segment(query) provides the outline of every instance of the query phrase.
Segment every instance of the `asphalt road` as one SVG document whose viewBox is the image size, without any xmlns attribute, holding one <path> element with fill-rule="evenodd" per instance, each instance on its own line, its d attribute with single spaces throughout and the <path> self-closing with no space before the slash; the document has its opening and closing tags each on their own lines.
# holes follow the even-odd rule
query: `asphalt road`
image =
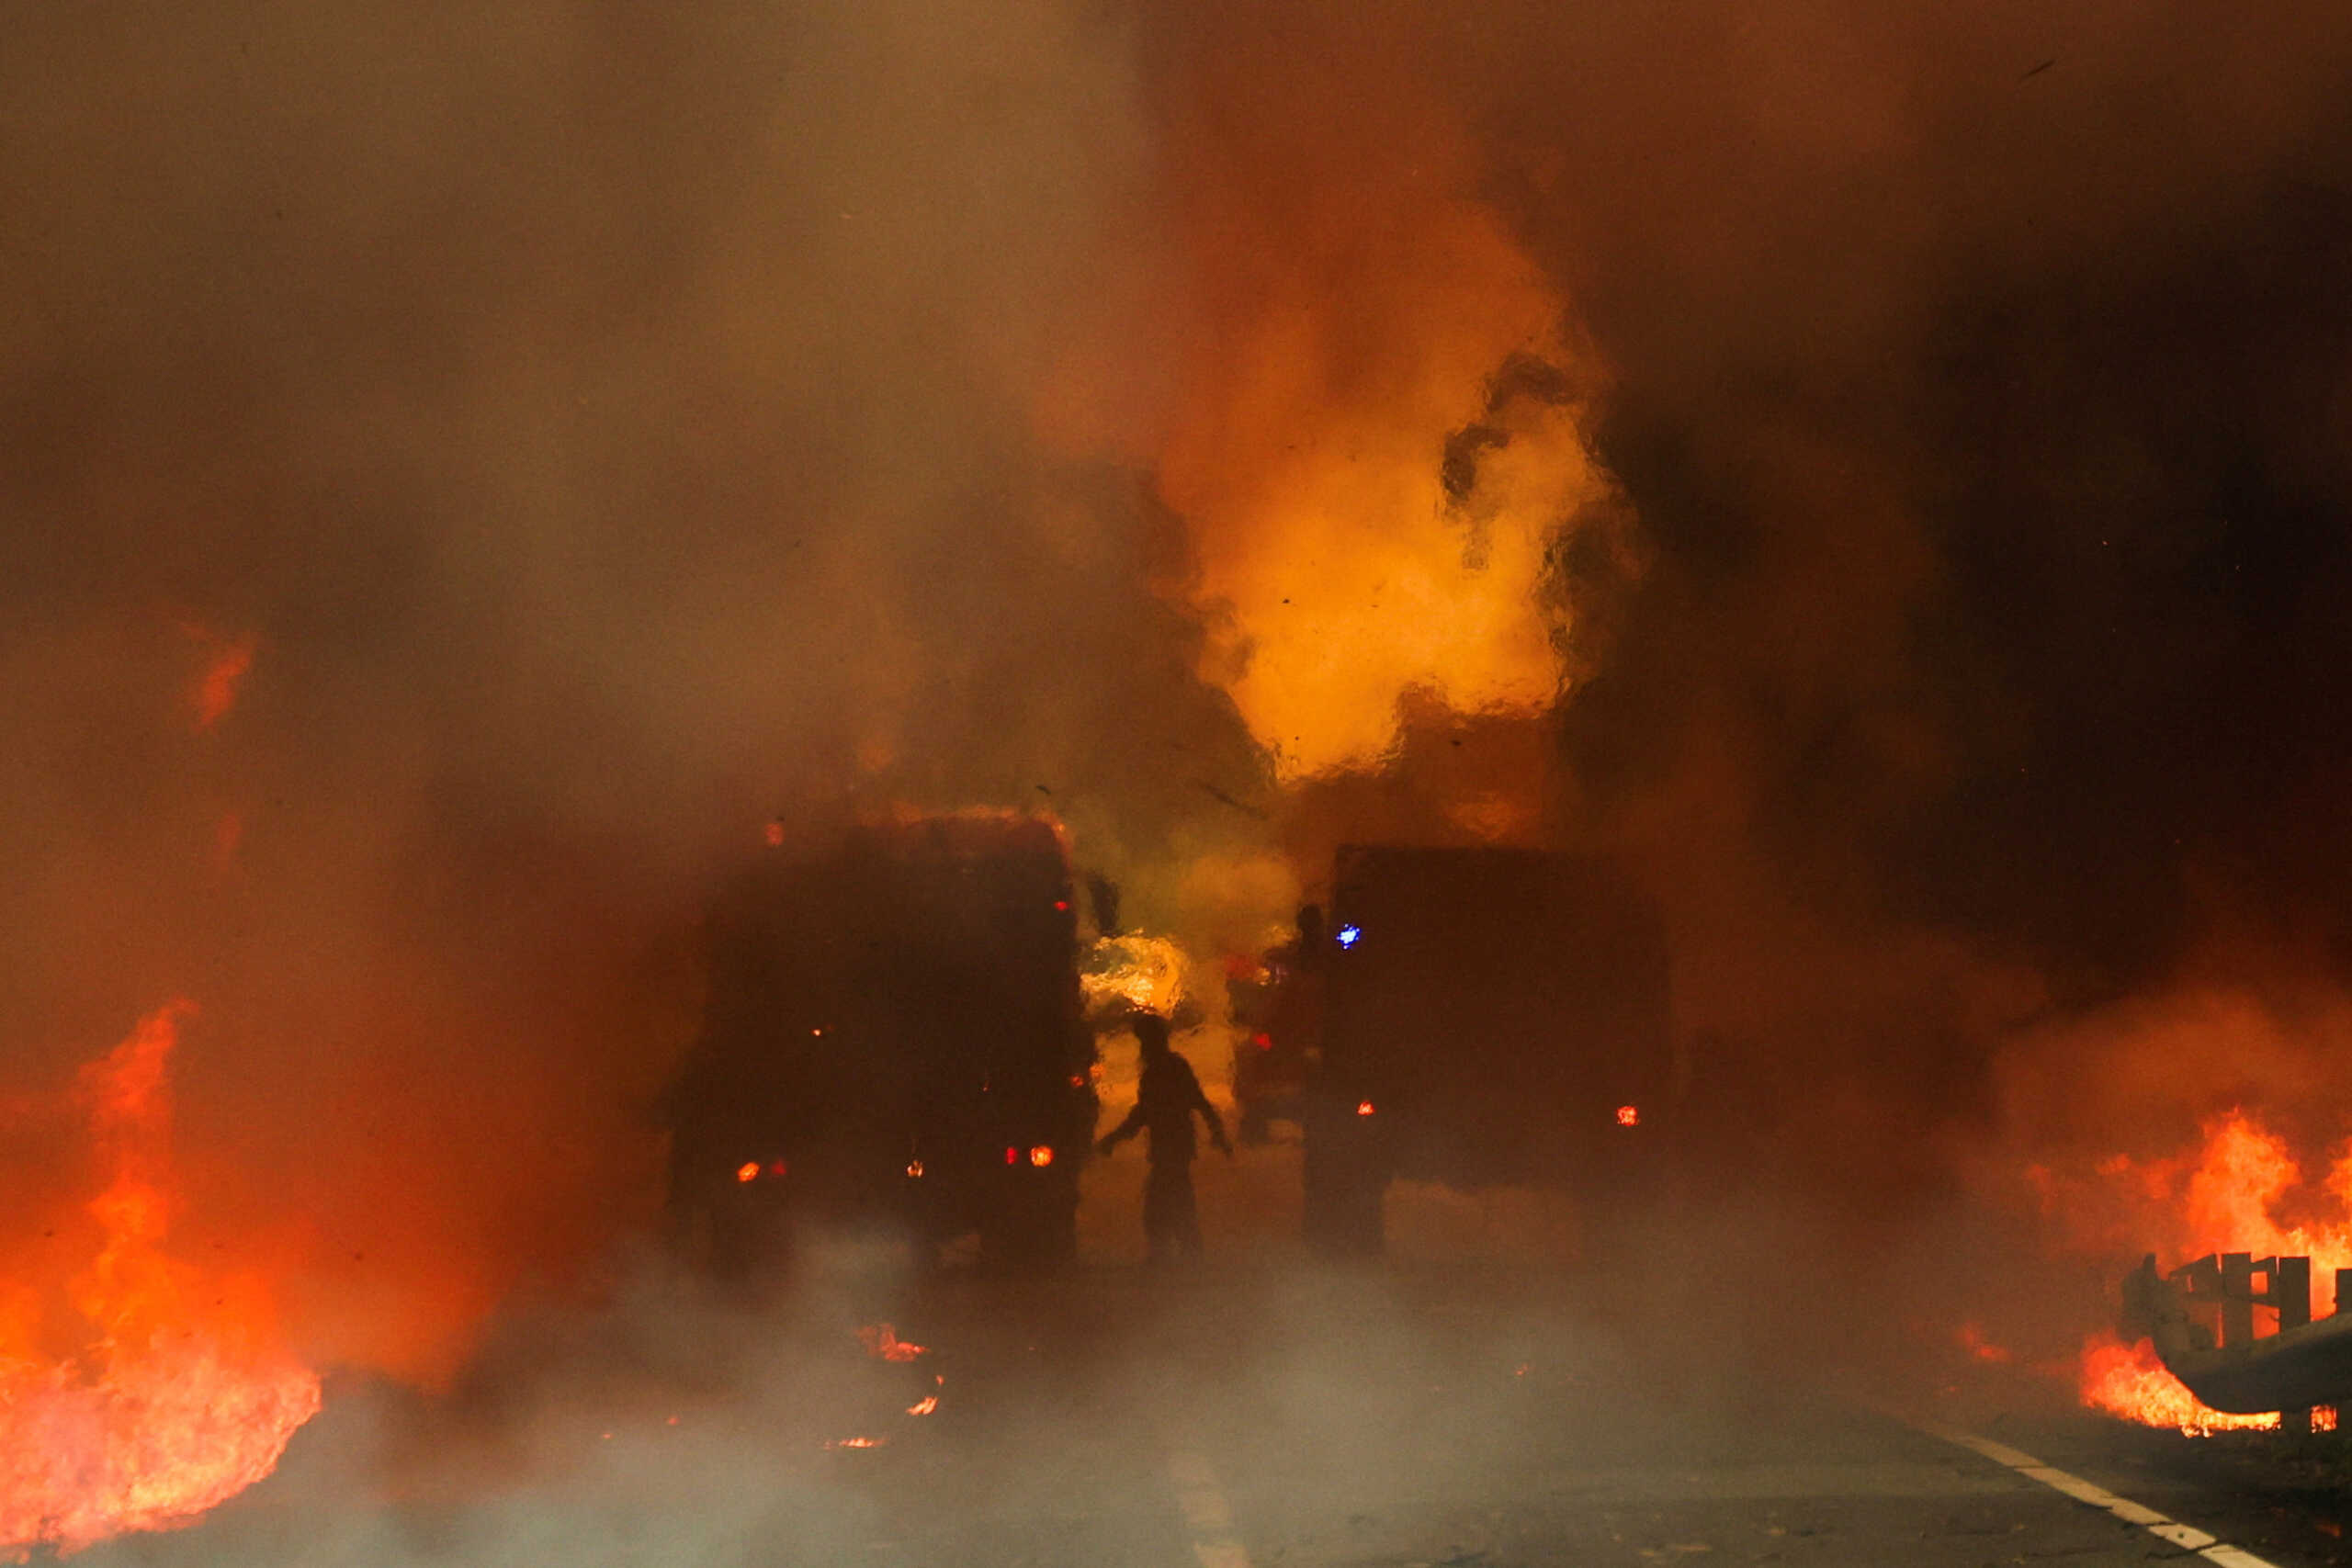
<svg viewBox="0 0 2352 1568">
<path fill-rule="evenodd" d="M 2134 1564 L 2177 1557 L 2245 1565 L 2240 1547 L 2284 1568 L 2336 1561 L 2336 1488 L 2249 1452 L 2045 1412 L 2028 1419 L 1974 1402 L 1976 1449 L 1871 1407 L 1879 1392 L 1851 1377 L 1671 1375 L 1672 1348 L 1622 1330 L 1608 1303 L 1569 1282 L 1462 1262 L 1330 1270 L 1278 1249 L 1243 1252 L 1173 1275 L 1102 1260 L 1058 1281 L 1009 1281 L 960 1273 L 918 1285 L 850 1250 L 823 1287 L 756 1308 L 713 1301 L 679 1280 L 646 1285 L 598 1314 L 519 1321 L 464 1385 L 430 1397 L 345 1381 L 273 1479 L 188 1529 L 102 1544 L 82 1564 L 582 1564 L 1163 1565 L 1476 1565 L 1741 1562 L 1825 1565 Z"/>
</svg>

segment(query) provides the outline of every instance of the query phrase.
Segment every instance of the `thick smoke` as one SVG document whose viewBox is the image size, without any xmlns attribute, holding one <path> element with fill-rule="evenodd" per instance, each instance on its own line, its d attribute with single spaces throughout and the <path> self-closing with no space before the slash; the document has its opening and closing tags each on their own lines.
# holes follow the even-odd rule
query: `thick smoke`
<svg viewBox="0 0 2352 1568">
<path fill-rule="evenodd" d="M 571 1269 L 659 1197 L 651 1102 L 691 1022 L 692 928 L 713 881 L 756 848 L 763 821 L 854 796 L 1042 806 L 1066 816 L 1098 864 L 1220 845 L 1236 813 L 1202 789 L 1251 792 L 1259 767 L 1227 705 L 1193 676 L 1193 626 L 1148 590 L 1182 536 L 1129 471 L 1039 451 L 1029 414 L 1065 319 L 1144 186 L 1148 137 L 1126 24 L 1081 7 L 774 6 L 650 16 L 606 6 L 494 6 L 435 17 L 367 5 L 18 17 L 0 84 L 14 221 L 6 237 L 0 655 L 5 922 L 17 954 L 0 981 L 15 1190 L 56 1201 L 10 1205 L 11 1254 L 28 1257 L 78 1184 L 62 1089 L 144 1013 L 182 994 L 198 1005 L 179 1065 L 187 1246 L 226 1238 L 284 1264 L 311 1353 L 424 1372 L 447 1368 L 468 1324 L 518 1279 Z M 243 645 L 252 660 L 227 709 L 206 722 L 208 670 Z"/>
<path fill-rule="evenodd" d="M 655 1197 L 648 1107 L 691 1022 L 694 916 L 765 818 L 866 799 L 1051 808 L 1143 920 L 1241 939 L 1348 834 L 1536 838 L 1633 855 L 1675 927 L 1681 1022 L 1742 1120 L 1723 1146 L 1889 1205 L 1946 1188 L 2075 1016 L 2167 987 L 2194 959 L 2234 985 L 2330 986 L 2344 959 L 2345 624 L 2351 19 L 2316 4 L 2194 23 L 2127 6 L 1661 6 L 750 5 L 652 14 L 583 1 L 428 14 L 372 5 L 25 12 L 0 62 L 0 158 L 16 219 L 0 236 L 0 908 L 19 956 L 0 972 L 0 1109 L 13 1132 L 8 1256 L 31 1258 L 76 1179 L 51 1100 L 143 1012 L 190 996 L 179 1128 L 194 1229 L 285 1261 L 311 1354 L 445 1371 L 480 1312 L 519 1280 L 573 1269 Z M 1284 463 L 1289 419 L 1332 474 L 1365 455 L 1440 513 L 1395 525 L 1440 584 L 1403 626 L 1363 605 L 1328 620 L 1340 640 L 1492 629 L 1375 673 L 1403 705 L 1319 751 L 1278 735 L 1321 630 L 1281 620 L 1283 572 L 1349 593 L 1347 514 L 1287 536 L 1284 507 L 1356 493 Z"/>
</svg>

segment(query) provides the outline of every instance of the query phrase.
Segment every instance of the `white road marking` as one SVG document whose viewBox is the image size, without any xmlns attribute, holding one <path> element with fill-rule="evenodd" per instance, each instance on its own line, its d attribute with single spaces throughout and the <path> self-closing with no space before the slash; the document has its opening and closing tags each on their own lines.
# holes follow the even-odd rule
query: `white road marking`
<svg viewBox="0 0 2352 1568">
<path fill-rule="evenodd" d="M 1204 1457 L 1190 1447 L 1171 1446 L 1167 1463 L 1180 1509 L 1192 1540 L 1193 1553 L 1202 1568 L 1250 1568 L 1250 1559 L 1234 1531 L 1230 1507 L 1212 1466 Z"/>
<path fill-rule="evenodd" d="M 1910 1423 L 1929 1435 L 1965 1448 L 2088 1506 L 2099 1507 L 2125 1521 L 2142 1527 L 2170 1544 L 2197 1553 L 2224 1568 L 2276 1568 L 2269 1562 L 2244 1550 L 2222 1542 L 2211 1534 L 2171 1519 L 2154 1510 L 2109 1492 L 2086 1480 L 2046 1465 L 2019 1450 L 1939 1423 L 1917 1420 Z"/>
</svg>

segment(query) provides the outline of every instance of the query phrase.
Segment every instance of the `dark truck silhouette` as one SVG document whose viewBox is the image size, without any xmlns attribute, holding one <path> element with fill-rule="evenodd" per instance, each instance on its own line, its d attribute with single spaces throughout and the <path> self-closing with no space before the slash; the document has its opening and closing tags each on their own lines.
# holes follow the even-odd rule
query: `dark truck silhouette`
<svg viewBox="0 0 2352 1568">
<path fill-rule="evenodd" d="M 1078 1171 L 1089 1152 L 1095 1117 L 1092 1038 L 1080 1021 L 1071 881 L 1060 833 L 1051 822 L 1007 815 L 966 814 L 865 824 L 831 836 L 821 847 L 775 847 L 721 896 L 707 921 L 707 991 L 702 1031 L 669 1095 L 671 1228 L 690 1251 L 721 1273 L 747 1274 L 785 1261 L 792 1234 L 808 1221 L 900 1227 L 933 1258 L 940 1243 L 978 1233 L 985 1258 L 1030 1264 L 1057 1260 L 1073 1251 Z"/>
<path fill-rule="evenodd" d="M 1632 1215 L 1660 1174 L 1677 1090 L 1669 1015 L 1667 942 L 1656 912 L 1611 863 L 1597 859 L 1516 849 L 1347 846 L 1338 852 L 1323 953 L 1321 1034 L 1306 1098 L 1306 1224 L 1310 1239 L 1344 1250 L 1374 1250 L 1381 1245 L 1383 1196 L 1391 1179 L 1433 1179 L 1459 1188 L 1521 1182 L 1566 1185 L 1591 1223 Z"/>
</svg>

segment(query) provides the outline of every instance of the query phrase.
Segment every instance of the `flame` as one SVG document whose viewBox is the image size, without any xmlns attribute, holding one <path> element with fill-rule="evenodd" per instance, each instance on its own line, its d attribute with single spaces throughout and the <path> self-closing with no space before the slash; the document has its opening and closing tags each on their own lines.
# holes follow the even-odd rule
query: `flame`
<svg viewBox="0 0 2352 1568">
<path fill-rule="evenodd" d="M 2216 1430 L 2273 1429 L 2280 1424 L 2278 1415 L 2233 1415 L 2214 1411 L 2198 1402 L 2186 1387 L 2165 1371 L 2148 1340 L 2128 1346 L 2112 1334 L 2102 1333 L 2086 1344 L 2080 1363 L 2079 1390 L 2084 1404 L 2120 1418 L 2151 1426 L 2173 1427 L 2188 1436 L 2206 1436 Z"/>
<path fill-rule="evenodd" d="M 1317 216 L 1336 231 L 1308 236 L 1295 273 L 1264 279 L 1265 297 L 1227 340 L 1231 356 L 1202 409 L 1161 453 L 1163 495 L 1195 525 L 1200 570 L 1194 593 L 1231 616 L 1213 667 L 1283 780 L 1376 764 L 1396 742 L 1398 700 L 1420 688 L 1459 712 L 1535 711 L 1556 697 L 1565 680 L 1544 597 L 1555 527 L 1602 490 L 1570 408 L 1520 409 L 1464 496 L 1450 496 L 1441 459 L 1454 434 L 1487 423 L 1494 380 L 1516 354 L 1555 366 L 1568 356 L 1554 334 L 1560 306 L 1492 215 L 1468 203 L 1444 203 L 1422 224 L 1368 236 L 1347 233 L 1335 213 Z M 1351 361 L 1366 340 L 1390 345 L 1370 375 Z M 1372 253 L 1357 273 L 1330 253 L 1362 247 Z"/>
<path fill-rule="evenodd" d="M 935 1393 L 924 1397 L 914 1404 L 908 1407 L 906 1412 L 909 1416 L 927 1416 L 935 1412 L 939 1404 L 939 1396 Z"/>
<path fill-rule="evenodd" d="M 2314 1288 L 2333 1280 L 2335 1269 L 2352 1266 L 2352 1146 L 2335 1159 L 2324 1184 L 2333 1212 L 2299 1223 L 2281 1222 L 2278 1209 L 2301 1180 L 2301 1168 L 2287 1143 L 2241 1109 L 2209 1121 L 2193 1156 L 2143 1161 L 2118 1155 L 2097 1168 L 2106 1191 L 2126 1193 L 2146 1234 L 2138 1245 L 2175 1262 L 2223 1251 L 2311 1258 Z M 2276 1416 L 2233 1416 L 2207 1410 L 2165 1371 L 2146 1341 L 2129 1347 L 2106 1333 L 2086 1341 L 2078 1364 L 2083 1402 L 2120 1417 L 2199 1435 L 2215 1430 L 2276 1427 Z M 2068 1201 L 2053 1176 L 2040 1171 L 2045 1205 Z"/>
<path fill-rule="evenodd" d="M 1101 938 L 1089 948 L 1081 964 L 1080 987 L 1090 1017 L 1109 1018 L 1137 1010 L 1170 1016 L 1186 993 L 1186 961 L 1182 949 L 1170 939 L 1137 934 Z"/>
<path fill-rule="evenodd" d="M 1210 626 L 1201 672 L 1226 689 L 1283 783 L 1377 766 L 1397 743 L 1400 700 L 1422 693 L 1459 714 L 1539 712 L 1565 689 L 1567 605 L 1557 591 L 1561 537 L 1605 516 L 1615 489 L 1584 437 L 1593 354 L 1570 330 L 1566 300 L 1499 213 L 1475 195 L 1486 178 L 1471 141 L 1408 73 L 1369 94 L 1288 72 L 1205 112 L 1170 169 L 1184 245 L 1182 278 L 1152 291 L 1150 310 L 1170 313 L 1153 331 L 1170 347 L 1133 442 L 1152 464 L 1161 498 L 1184 522 L 1192 547 L 1182 573 L 1162 584 Z M 1048 423 L 1084 433 L 1118 417 L 1138 399 L 1106 367 L 1056 395 Z M 1363 133 L 1413 149 L 1409 170 L 1363 157 Z M 1268 131 L 1259 118 L 1276 103 L 1283 128 Z"/>
<path fill-rule="evenodd" d="M 927 1353 L 927 1347 L 899 1340 L 891 1324 L 883 1324 L 863 1326 L 858 1331 L 858 1337 L 868 1354 L 876 1359 L 894 1362 L 910 1362 Z"/>
<path fill-rule="evenodd" d="M 112 1169 L 108 1184 L 87 1206 L 104 1238 L 96 1258 L 63 1291 L 80 1345 L 75 1355 L 42 1355 L 40 1300 L 21 1286 L 0 1309 L 0 1551 L 47 1545 L 70 1552 L 119 1533 L 180 1527 L 270 1473 L 292 1433 L 320 1408 L 319 1379 L 276 1347 L 273 1304 L 256 1280 L 208 1274 L 169 1257 L 163 1248 L 170 1223 L 168 1060 L 191 1004 L 179 1000 L 146 1017 L 118 1048 L 82 1074 L 95 1150 Z"/>
</svg>

